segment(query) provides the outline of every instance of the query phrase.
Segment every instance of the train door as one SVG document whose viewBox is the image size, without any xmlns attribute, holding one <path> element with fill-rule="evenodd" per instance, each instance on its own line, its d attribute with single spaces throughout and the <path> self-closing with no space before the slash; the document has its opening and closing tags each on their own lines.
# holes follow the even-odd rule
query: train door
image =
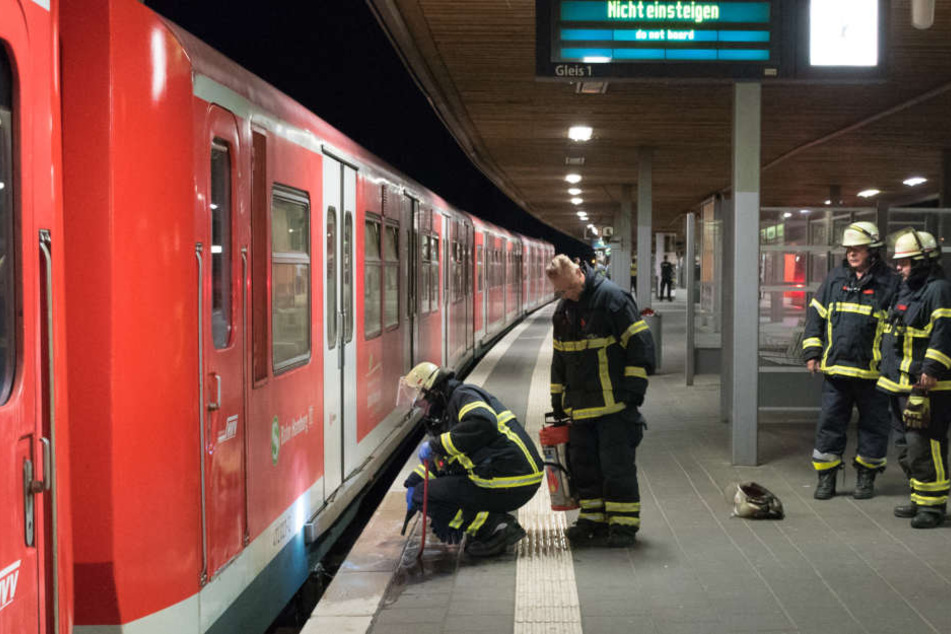
<svg viewBox="0 0 951 634">
<path fill-rule="evenodd" d="M 246 433 L 248 375 L 247 360 L 247 287 L 250 220 L 246 207 L 239 204 L 238 175 L 241 153 L 236 122 L 232 113 L 212 105 L 206 115 L 206 145 L 201 154 L 198 174 L 206 175 L 198 188 L 205 190 L 200 215 L 196 253 L 200 265 L 202 305 L 201 342 L 203 395 L 201 440 L 203 449 L 203 531 L 205 562 L 204 572 L 210 579 L 242 549 L 248 536 L 246 460 Z"/>
<path fill-rule="evenodd" d="M 452 342 L 453 316 L 449 314 L 452 310 L 452 305 L 450 297 L 450 283 L 453 267 L 451 250 L 455 233 L 452 219 L 448 216 L 434 211 L 438 219 L 434 223 L 434 229 L 437 222 L 442 225 L 441 240 L 442 255 L 439 267 L 442 273 L 439 277 L 441 281 L 442 291 L 439 295 L 440 299 L 442 330 L 443 335 L 441 349 L 441 365 L 445 367 L 449 365 Z"/>
<path fill-rule="evenodd" d="M 473 226 L 467 219 L 464 223 L 463 230 L 464 242 L 462 250 L 463 282 L 463 287 L 465 306 L 465 347 L 467 351 L 473 350 L 474 344 L 474 306 L 475 296 L 473 285 L 473 261 L 475 248 L 474 243 Z"/>
<path fill-rule="evenodd" d="M 42 91 L 35 91 L 29 73 L 16 75 L 14 69 L 32 68 L 27 30 L 17 2 L 0 2 L 0 365 L 0 503 L 4 507 L 0 527 L 0 631 L 32 634 L 49 630 L 50 613 L 44 605 L 48 590 L 43 569 L 57 565 L 48 561 L 51 533 L 47 524 L 48 494 L 52 480 L 52 443 L 44 435 L 44 419 L 52 410 L 47 410 L 50 362 L 48 316 L 49 267 L 48 232 L 40 233 L 35 218 L 52 203 L 40 186 L 34 184 L 28 158 L 33 156 L 34 136 L 30 134 L 33 118 L 16 109 L 29 107 Z M 37 89 L 43 86 L 44 77 L 35 77 Z"/>
<path fill-rule="evenodd" d="M 345 448 L 355 449 L 356 419 L 356 358 L 354 334 L 354 264 L 355 260 L 354 213 L 356 206 L 356 170 L 325 153 L 323 170 L 324 230 L 326 252 L 324 262 L 325 352 L 324 359 L 324 492 L 325 500 L 341 484 L 345 475 Z"/>
<path fill-rule="evenodd" d="M 403 239 L 400 244 L 401 254 L 400 276 L 402 280 L 406 280 L 406 291 L 403 302 L 406 320 L 403 344 L 403 372 L 404 376 L 415 365 L 418 346 L 418 322 L 419 256 L 420 252 L 418 232 L 418 202 L 404 193 L 401 203 L 401 228 Z"/>
</svg>

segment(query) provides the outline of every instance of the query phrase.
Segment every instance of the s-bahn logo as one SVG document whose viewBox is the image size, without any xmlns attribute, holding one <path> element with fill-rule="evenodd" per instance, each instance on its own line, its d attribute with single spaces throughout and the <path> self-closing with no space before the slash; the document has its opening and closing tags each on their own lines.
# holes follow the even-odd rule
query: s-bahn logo
<svg viewBox="0 0 951 634">
<path fill-rule="evenodd" d="M 19 560 L 0 571 L 0 610 L 2 610 L 13 602 L 15 596 L 21 560 Z"/>
<path fill-rule="evenodd" d="M 280 435 L 280 428 L 277 416 L 274 416 L 272 421 L 271 440 L 271 456 L 273 465 L 277 465 L 280 449 L 281 440 Z"/>
</svg>

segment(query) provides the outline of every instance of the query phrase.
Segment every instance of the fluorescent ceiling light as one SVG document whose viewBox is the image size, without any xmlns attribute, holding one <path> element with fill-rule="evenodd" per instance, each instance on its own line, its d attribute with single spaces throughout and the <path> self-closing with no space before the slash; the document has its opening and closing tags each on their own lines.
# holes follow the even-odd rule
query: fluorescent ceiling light
<svg viewBox="0 0 951 634">
<path fill-rule="evenodd" d="M 836 66 L 873 67 L 878 64 L 879 48 L 879 21 L 878 12 L 879 0 L 810 0 L 810 25 L 809 29 L 810 65 L 815 66 Z"/>
<path fill-rule="evenodd" d="M 579 183 L 582 179 L 581 175 L 576 173 L 570 173 L 565 176 L 565 181 L 571 184 L 575 184 Z"/>
<path fill-rule="evenodd" d="M 568 131 L 568 136 L 571 140 L 581 142 L 587 141 L 591 139 L 593 132 L 593 128 L 586 126 L 571 126 Z"/>
<path fill-rule="evenodd" d="M 870 198 L 875 196 L 881 193 L 881 191 L 876 189 L 869 189 L 858 192 L 857 196 L 864 198 Z"/>
<path fill-rule="evenodd" d="M 806 214 L 810 213 L 810 210 L 808 209 L 800 209 L 799 212 L 801 214 Z"/>
<path fill-rule="evenodd" d="M 567 190 L 570 195 L 575 196 L 581 194 L 582 190 L 580 188 L 572 187 Z M 907 180 L 906 183 L 907 185 Z"/>
<path fill-rule="evenodd" d="M 587 212 L 582 210 L 580 210 L 575 213 L 580 217 L 582 217 L 587 216 Z"/>
<path fill-rule="evenodd" d="M 926 182 L 927 182 L 927 178 L 916 176 L 904 180 L 903 182 L 906 186 L 913 187 L 917 186 Z"/>
<path fill-rule="evenodd" d="M 579 205 L 583 203 L 584 201 L 582 198 L 578 197 L 573 197 L 575 198 L 571 198 L 570 202 L 575 205 Z"/>
<path fill-rule="evenodd" d="M 788 218 L 792 217 L 793 214 L 790 212 L 785 212 L 783 215 L 784 218 Z"/>
<path fill-rule="evenodd" d="M 831 205 L 832 200 L 828 199 L 824 201 L 825 206 L 826 205 Z"/>
</svg>

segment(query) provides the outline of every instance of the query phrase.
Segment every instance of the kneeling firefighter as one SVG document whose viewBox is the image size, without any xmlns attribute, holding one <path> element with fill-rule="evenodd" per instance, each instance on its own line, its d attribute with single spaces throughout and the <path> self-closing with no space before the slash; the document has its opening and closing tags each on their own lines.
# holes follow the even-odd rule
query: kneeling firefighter
<svg viewBox="0 0 951 634">
<path fill-rule="evenodd" d="M 941 250 L 932 233 L 910 229 L 897 237 L 893 259 L 903 279 L 897 295 L 889 311 L 882 342 L 881 376 L 878 387 L 890 394 L 893 425 L 895 429 L 899 463 L 909 481 L 911 492 L 909 503 L 894 507 L 894 515 L 911 519 L 911 527 L 920 529 L 937 527 L 944 521 L 951 482 L 948 475 L 948 432 L 951 421 L 951 284 L 945 278 L 939 262 Z"/>
<path fill-rule="evenodd" d="M 446 543 L 458 543 L 464 534 L 468 536 L 465 551 L 474 558 L 499 555 L 525 536 L 525 531 L 510 513 L 527 503 L 538 489 L 543 478 L 543 462 L 534 444 L 516 418 L 498 399 L 479 387 L 462 383 L 454 378 L 454 373 L 429 362 L 419 364 L 400 380 L 398 405 L 412 404 L 423 409 L 423 418 L 428 434 L 419 451 L 420 460 L 430 463 L 427 507 L 434 534 Z M 423 507 L 423 489 L 424 467 L 420 464 L 406 480 L 408 510 Z"/>
</svg>

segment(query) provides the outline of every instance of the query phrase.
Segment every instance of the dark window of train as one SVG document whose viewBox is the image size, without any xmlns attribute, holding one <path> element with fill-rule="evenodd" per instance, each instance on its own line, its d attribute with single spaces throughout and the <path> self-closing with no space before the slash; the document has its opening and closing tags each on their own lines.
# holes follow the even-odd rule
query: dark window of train
<svg viewBox="0 0 951 634">
<path fill-rule="evenodd" d="M 326 259 L 326 268 L 327 274 L 325 295 L 327 299 L 325 320 L 327 324 L 327 349 L 335 349 L 337 341 L 337 289 L 336 264 L 337 242 L 336 220 L 337 212 L 334 206 L 329 206 L 327 214 Z"/>
<path fill-rule="evenodd" d="M 463 262 L 462 253 L 462 245 L 459 241 L 455 241 L 452 248 L 453 250 L 453 302 L 457 303 L 462 301 L 464 297 Z"/>
<path fill-rule="evenodd" d="M 354 278 L 353 255 L 353 213 L 346 210 L 343 235 L 342 260 L 343 288 L 342 304 L 344 323 L 344 342 L 352 342 L 354 321 L 353 308 L 353 286 Z"/>
<path fill-rule="evenodd" d="M 384 276 L 384 328 L 389 329 L 397 327 L 399 322 L 399 226 L 387 224 L 384 228 L 383 241 Z"/>
<path fill-rule="evenodd" d="M 16 318 L 15 235 L 14 185 L 13 176 L 13 78 L 9 60 L 4 49 L 0 45 L 0 364 L 0 403 L 5 403 L 10 396 L 16 365 L 16 345 L 18 326 Z"/>
<path fill-rule="evenodd" d="M 430 250 L 432 258 L 432 262 L 430 268 L 430 273 L 431 283 L 430 288 L 431 292 L 430 301 L 431 310 L 436 312 L 439 308 L 439 295 L 440 291 L 439 282 L 439 263 L 440 259 L 439 240 L 438 236 L 432 236 Z"/>
<path fill-rule="evenodd" d="M 252 357 L 252 368 L 255 385 L 268 379 L 269 368 L 268 341 L 268 312 L 269 296 L 267 275 L 270 260 L 268 250 L 268 211 L 269 195 L 267 183 L 266 147 L 267 137 L 260 132 L 252 131 L 252 187 L 251 228 L 252 232 L 251 251 Z"/>
<path fill-rule="evenodd" d="M 381 224 L 379 220 L 368 215 L 365 221 L 365 232 L 364 265 L 365 269 L 364 292 L 364 324 L 365 338 L 369 339 L 378 336 L 381 332 Z"/>
<path fill-rule="evenodd" d="M 430 294 L 429 289 L 429 264 L 431 260 L 430 255 L 430 241 L 428 236 L 423 235 L 421 238 L 421 261 L 422 263 L 420 275 L 420 311 L 422 315 L 430 312 L 429 303 Z"/>
<path fill-rule="evenodd" d="M 275 185 L 272 200 L 272 345 L 273 365 L 275 372 L 305 363 L 310 358 L 311 306 L 310 259 L 310 205 L 306 193 L 286 187 Z"/>
<path fill-rule="evenodd" d="M 212 144 L 211 155 L 211 191 L 210 202 L 212 233 L 211 253 L 212 257 L 212 334 L 215 347 L 221 349 L 229 345 L 232 330 L 231 289 L 231 164 L 229 148 L 226 142 L 220 139 L 215 139 Z"/>
<path fill-rule="evenodd" d="M 476 265 L 477 269 L 476 273 L 477 285 L 477 292 L 483 292 L 483 247 L 480 245 L 476 247 Z"/>
</svg>

